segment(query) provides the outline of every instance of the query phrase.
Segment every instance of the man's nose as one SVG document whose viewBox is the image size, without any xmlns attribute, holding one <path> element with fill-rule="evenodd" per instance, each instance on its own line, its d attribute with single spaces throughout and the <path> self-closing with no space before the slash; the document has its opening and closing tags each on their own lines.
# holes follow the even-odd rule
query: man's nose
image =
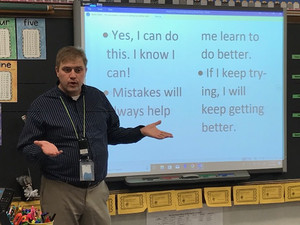
<svg viewBox="0 0 300 225">
<path fill-rule="evenodd" d="M 77 76 L 77 75 L 74 70 L 73 68 L 72 71 L 71 71 L 69 76 L 71 77 L 69 78 L 76 78 Z"/>
</svg>

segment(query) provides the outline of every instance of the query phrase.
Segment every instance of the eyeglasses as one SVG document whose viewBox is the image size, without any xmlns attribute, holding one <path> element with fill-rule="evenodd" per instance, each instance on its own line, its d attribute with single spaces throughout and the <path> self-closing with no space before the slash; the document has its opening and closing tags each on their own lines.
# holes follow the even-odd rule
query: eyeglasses
<svg viewBox="0 0 300 225">
<path fill-rule="evenodd" d="M 76 67 L 68 67 L 66 66 L 61 69 L 66 73 L 70 73 L 73 69 L 74 71 L 74 72 L 78 74 L 82 72 L 84 69 L 84 68 L 80 66 Z"/>
</svg>

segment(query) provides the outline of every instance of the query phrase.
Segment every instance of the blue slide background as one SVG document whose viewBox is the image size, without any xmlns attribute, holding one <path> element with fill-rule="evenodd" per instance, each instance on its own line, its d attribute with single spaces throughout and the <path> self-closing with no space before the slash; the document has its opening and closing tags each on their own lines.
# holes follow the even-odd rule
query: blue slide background
<svg viewBox="0 0 300 225">
<path fill-rule="evenodd" d="M 159 120 L 163 120 L 159 128 L 173 133 L 174 138 L 163 140 L 144 139 L 136 144 L 109 146 L 109 173 L 150 171 L 150 164 L 169 163 L 240 161 L 251 160 L 282 160 L 284 151 L 284 83 L 283 44 L 284 22 L 281 13 L 271 15 L 266 13 L 261 15 L 242 12 L 202 14 L 183 14 L 170 10 L 164 15 L 160 9 L 155 9 L 153 14 L 135 11 L 128 14 L 121 12 L 110 13 L 88 8 L 85 14 L 85 49 L 89 60 L 86 83 L 108 93 L 107 97 L 119 115 L 122 127 L 131 127 L 141 124 L 145 125 Z M 243 111 L 234 115 L 229 114 L 231 107 L 258 106 L 263 107 L 261 114 Z M 214 129 L 211 133 L 202 127 L 218 124 L 231 126 L 231 130 L 221 132 Z M 136 88 L 136 97 L 120 96 L 120 89 L 131 91 Z M 246 91 L 238 95 L 229 95 L 229 89 Z M 224 40 L 224 34 L 235 36 L 237 40 Z M 165 96 L 166 91 L 179 90 L 172 96 Z M 137 94 L 141 92 L 148 90 L 148 96 L 141 97 Z M 226 60 L 219 52 L 229 52 Z M 125 115 L 120 114 L 120 110 L 126 111 Z M 228 77 L 228 71 L 232 71 L 231 77 Z M 241 54 L 230 54 L 230 51 L 236 52 Z M 209 95 L 215 91 L 217 96 Z M 172 41 L 165 39 L 171 37 Z M 152 89 L 152 96 L 149 94 Z"/>
</svg>

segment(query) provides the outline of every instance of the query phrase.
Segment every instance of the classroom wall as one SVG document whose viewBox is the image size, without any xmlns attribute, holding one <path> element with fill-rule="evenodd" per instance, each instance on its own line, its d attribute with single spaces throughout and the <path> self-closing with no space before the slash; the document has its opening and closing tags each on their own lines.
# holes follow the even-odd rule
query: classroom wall
<svg viewBox="0 0 300 225">
<path fill-rule="evenodd" d="M 54 63 L 57 50 L 63 46 L 73 44 L 73 22 L 72 17 L 46 17 L 46 43 L 47 47 L 46 52 L 47 60 L 18 60 L 18 103 L 2 103 L 2 146 L 0 146 L 0 163 L 1 167 L 0 178 L 0 187 L 9 187 L 16 190 L 16 196 L 20 196 L 22 191 L 16 181 L 16 177 L 24 175 L 28 175 L 28 168 L 33 178 L 33 188 L 39 188 L 40 175 L 38 162 L 28 163 L 16 148 L 18 138 L 24 124 L 21 118 L 26 112 L 33 100 L 42 93 L 55 85 L 56 81 L 56 77 L 54 67 Z M 287 85 L 288 89 L 287 98 L 287 137 L 288 141 L 287 145 L 287 156 L 288 160 L 287 167 L 287 173 L 278 173 L 268 174 L 270 173 L 256 174 L 251 176 L 252 181 L 262 180 L 291 179 L 300 178 L 300 164 L 298 163 L 300 158 L 298 147 L 300 144 L 300 138 L 293 138 L 292 134 L 300 131 L 300 118 L 295 118 L 291 117 L 293 112 L 300 112 L 300 103 L 299 99 L 291 99 L 292 93 L 299 93 L 300 81 L 291 79 L 292 74 L 300 74 L 300 61 L 291 59 L 291 55 L 300 53 L 299 37 L 300 27 L 300 16 L 290 16 L 289 22 L 287 28 Z M 111 189 L 115 190 L 129 188 L 122 182 L 112 182 L 108 184 Z M 43 15 L 35 15 L 35 17 L 43 18 Z M 32 15 L 25 15 L 29 17 Z"/>
<path fill-rule="evenodd" d="M 22 60 L 18 61 L 18 103 L 2 103 L 2 130 L 3 144 L 0 148 L 0 187 L 9 187 L 16 190 L 16 196 L 22 196 L 22 191 L 16 181 L 16 177 L 28 174 L 28 168 L 30 169 L 33 180 L 33 188 L 39 188 L 39 182 L 40 176 L 38 163 L 29 163 L 23 158 L 22 154 L 16 151 L 16 146 L 18 138 L 23 126 L 23 122 L 21 116 L 25 114 L 31 102 L 40 94 L 54 86 L 56 82 L 56 78 L 54 68 L 54 61 L 57 50 L 63 46 L 73 44 L 73 22 L 71 17 L 58 18 L 54 17 L 52 18 L 46 18 L 46 27 L 47 59 L 38 61 L 30 60 Z M 287 100 L 288 104 L 287 115 L 288 130 L 287 134 L 288 140 L 288 171 L 284 174 L 258 174 L 251 177 L 252 181 L 261 180 L 292 179 L 296 179 L 300 177 L 299 150 L 300 142 L 299 138 L 292 138 L 292 133 L 300 131 L 300 119 L 291 117 L 292 112 L 300 111 L 300 102 L 290 97 L 294 93 L 300 93 L 300 82 L 291 79 L 291 74 L 300 74 L 300 61 L 291 60 L 291 54 L 300 54 L 299 35 L 300 37 L 300 20 L 293 16 L 293 21 L 288 24 L 288 44 L 287 48 L 288 66 L 287 72 L 288 90 Z M 295 225 L 300 223 L 300 202 L 292 202 L 292 203 L 223 207 L 223 225 L 254 225 L 283 225 L 281 224 Z M 146 225 L 147 212 L 143 213 L 112 216 L 112 225 Z M 134 189 L 134 191 L 157 190 L 182 188 L 192 188 L 192 186 L 182 185 L 178 187 L 171 186 L 146 188 L 140 187 Z M 126 190 L 133 191 L 133 188 L 128 187 L 121 182 L 107 183 L 111 190 Z M 204 187 L 210 184 L 201 184 L 196 187 Z"/>
<path fill-rule="evenodd" d="M 73 21 L 71 17 L 66 18 L 48 17 L 44 15 L 24 15 L 20 15 L 20 17 L 27 16 L 25 17 L 45 18 L 46 26 L 46 60 L 17 60 L 17 66 L 18 74 L 17 78 L 18 86 L 18 103 L 2 103 L 2 146 L 0 146 L 0 187 L 11 188 L 15 189 L 15 196 L 21 197 L 22 193 L 21 186 L 17 183 L 16 178 L 24 175 L 28 175 L 28 168 L 32 177 L 34 188 L 39 188 L 40 173 L 39 170 L 39 162 L 30 163 L 24 159 L 23 155 L 17 151 L 17 144 L 19 136 L 24 124 L 21 118 L 27 111 L 32 101 L 38 96 L 55 85 L 57 80 L 55 70 L 55 59 L 57 51 L 62 47 L 68 45 L 73 45 Z"/>
<path fill-rule="evenodd" d="M 300 202 L 289 202 L 291 203 L 271 204 L 261 205 L 239 206 L 226 207 L 222 208 L 223 210 L 223 225 L 287 225 L 299 225 L 300 221 Z M 112 225 L 149 225 L 146 220 L 147 216 L 146 211 L 145 213 L 133 214 L 124 215 L 112 216 Z M 163 225 L 180 225 L 175 223 L 169 224 L 162 224 Z"/>
</svg>

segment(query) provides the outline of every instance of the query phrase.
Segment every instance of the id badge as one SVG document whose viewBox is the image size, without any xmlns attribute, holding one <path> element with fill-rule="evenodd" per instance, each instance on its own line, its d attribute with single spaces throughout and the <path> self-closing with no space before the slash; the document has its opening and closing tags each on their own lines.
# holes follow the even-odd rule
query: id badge
<svg viewBox="0 0 300 225">
<path fill-rule="evenodd" d="M 87 139 L 85 138 L 80 138 L 82 139 L 78 139 L 78 143 L 80 156 L 81 160 L 83 158 L 87 158 L 88 156 L 88 148 L 89 144 Z"/>
<path fill-rule="evenodd" d="M 94 171 L 94 162 L 91 160 L 81 160 L 80 163 L 80 181 L 93 181 L 95 180 Z"/>
</svg>

